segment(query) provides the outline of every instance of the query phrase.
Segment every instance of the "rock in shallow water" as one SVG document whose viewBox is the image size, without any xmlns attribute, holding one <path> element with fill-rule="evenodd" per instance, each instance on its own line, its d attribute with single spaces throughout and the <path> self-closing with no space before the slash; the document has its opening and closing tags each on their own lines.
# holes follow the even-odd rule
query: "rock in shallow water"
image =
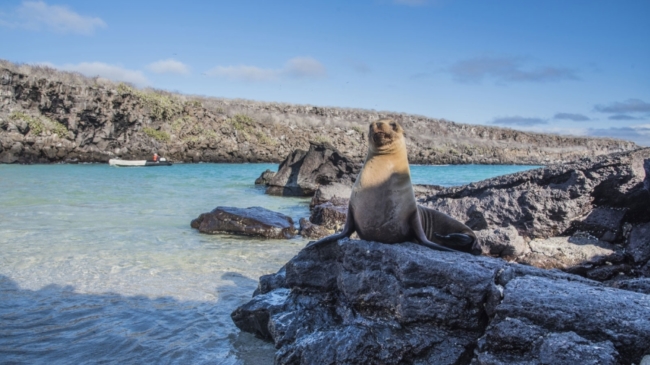
<svg viewBox="0 0 650 365">
<path fill-rule="evenodd" d="M 233 207 L 217 207 L 211 212 L 202 214 L 191 222 L 191 227 L 197 229 L 202 233 L 214 234 L 221 233 L 227 233 L 252 236 L 259 236 L 267 238 L 286 239 L 294 237 L 296 232 L 292 218 L 280 213 L 276 212 L 260 207 L 239 208 Z"/>
<path fill-rule="evenodd" d="M 237 309 L 231 317 L 239 327 L 275 341 L 277 349 L 276 364 L 351 364 L 372 363 L 395 364 L 409 363 L 420 364 L 477 364 L 540 363 L 567 364 L 580 357 L 594 363 L 609 364 L 638 362 L 650 348 L 650 296 L 608 287 L 587 279 L 553 270 L 548 271 L 491 258 L 435 251 L 410 243 L 392 245 L 346 239 L 315 249 L 306 248 L 293 258 L 278 275 L 265 277 L 253 300 Z M 513 318 L 522 323 L 501 334 Z M 516 346 L 529 348 L 528 352 L 514 351 Z"/>
<path fill-rule="evenodd" d="M 297 150 L 292 153 L 280 164 L 278 172 L 273 176 L 268 185 L 267 194 L 289 196 L 312 196 L 320 185 L 329 185 L 335 183 L 341 183 L 345 185 L 352 185 L 356 178 L 361 166 L 357 164 L 341 153 L 329 143 L 322 143 L 310 142 L 310 147 L 308 151 Z"/>
</svg>

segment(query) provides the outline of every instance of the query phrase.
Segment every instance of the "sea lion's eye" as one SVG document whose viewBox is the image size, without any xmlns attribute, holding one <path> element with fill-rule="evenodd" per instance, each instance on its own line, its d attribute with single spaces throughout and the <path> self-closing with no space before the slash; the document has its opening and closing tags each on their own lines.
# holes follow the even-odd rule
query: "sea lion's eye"
<svg viewBox="0 0 650 365">
<path fill-rule="evenodd" d="M 390 125 L 392 128 L 392 129 L 396 131 L 397 129 L 397 124 L 395 122 L 391 122 L 393 123 L 390 123 Z"/>
</svg>

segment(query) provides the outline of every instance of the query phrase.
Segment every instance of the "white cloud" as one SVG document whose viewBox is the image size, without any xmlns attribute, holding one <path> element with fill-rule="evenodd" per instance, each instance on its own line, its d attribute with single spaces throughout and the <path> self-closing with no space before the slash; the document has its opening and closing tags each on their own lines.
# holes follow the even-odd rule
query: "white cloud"
<svg viewBox="0 0 650 365">
<path fill-rule="evenodd" d="M 588 132 L 589 135 L 622 139 L 632 141 L 642 146 L 650 146 L 650 124 L 640 124 L 623 127 L 597 128 L 590 129 Z"/>
<path fill-rule="evenodd" d="M 462 82 L 479 82 L 484 78 L 489 77 L 504 82 L 546 82 L 568 80 L 578 80 L 579 78 L 574 70 L 565 68 L 547 66 L 543 67 L 529 69 L 525 69 L 523 59 L 511 57 L 477 57 L 456 62 L 449 68 L 449 72 L 453 75 L 456 80 Z"/>
<path fill-rule="evenodd" d="M 3 16 L 0 20 L 0 25 L 13 28 L 21 28 L 33 30 L 39 30 L 44 29 L 64 34 L 71 33 L 90 35 L 98 28 L 103 28 L 107 26 L 101 18 L 81 15 L 63 6 L 53 5 L 49 5 L 42 1 L 23 1 L 21 5 L 11 13 Z"/>
<path fill-rule="evenodd" d="M 321 63 L 314 59 L 309 57 L 297 57 L 290 60 L 286 63 L 285 67 L 281 72 L 292 77 L 299 78 L 318 78 L 326 76 L 327 73 L 325 67 Z"/>
<path fill-rule="evenodd" d="M 279 69 L 266 69 L 248 65 L 230 66 L 217 66 L 205 72 L 208 76 L 221 77 L 237 80 L 260 82 L 274 81 L 287 78 L 306 79 L 313 79 L 325 77 L 327 74 L 326 68 L 318 61 L 309 57 L 298 57 L 288 60 L 284 67 Z"/>
<path fill-rule="evenodd" d="M 186 75 L 190 73 L 188 66 L 179 61 L 172 59 L 167 59 L 154 62 L 146 66 L 151 71 L 155 73 L 163 74 L 167 73 L 178 74 Z"/>
<path fill-rule="evenodd" d="M 49 63 L 41 63 L 42 65 L 66 71 L 77 72 L 86 76 L 91 77 L 97 76 L 116 81 L 128 82 L 140 86 L 145 86 L 149 85 L 149 82 L 143 73 L 138 70 L 132 70 L 121 67 L 100 62 L 84 62 L 77 64 L 66 64 L 59 66 Z"/>
<path fill-rule="evenodd" d="M 615 102 L 608 105 L 597 105 L 594 107 L 596 111 L 607 113 L 617 113 L 621 114 L 630 113 L 635 113 L 650 112 L 650 104 L 642 100 L 638 99 L 629 99 L 623 102 Z"/>
</svg>

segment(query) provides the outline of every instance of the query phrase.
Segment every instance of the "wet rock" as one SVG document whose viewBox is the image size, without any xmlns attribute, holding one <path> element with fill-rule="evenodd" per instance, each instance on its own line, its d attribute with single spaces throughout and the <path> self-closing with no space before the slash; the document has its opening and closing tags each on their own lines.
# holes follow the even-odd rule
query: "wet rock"
<svg viewBox="0 0 650 365">
<path fill-rule="evenodd" d="M 609 287 L 574 275 L 510 263 L 497 259 L 431 250 L 412 243 L 388 244 L 345 239 L 324 246 L 304 249 L 277 274 L 283 287 L 259 295 L 236 311 L 237 318 L 255 319 L 255 324 L 248 323 L 245 327 L 259 332 L 276 343 L 276 364 L 340 363 L 345 364 L 374 363 L 454 364 L 463 363 L 483 364 L 540 363 L 556 364 L 589 363 L 612 364 L 638 362 L 650 347 L 650 296 Z M 268 316 L 255 314 L 265 310 Z M 278 298 L 284 298 L 283 304 L 278 304 Z"/>
<path fill-rule="evenodd" d="M 284 239 L 292 238 L 296 233 L 292 218 L 277 212 L 272 211 L 261 207 L 239 208 L 233 207 L 217 207 L 211 212 L 202 214 L 191 222 L 191 227 L 197 229 L 202 233 L 214 234 L 221 233 L 227 233 L 252 236 L 259 236 L 267 238 Z"/>
<path fill-rule="evenodd" d="M 300 226 L 300 230 L 299 234 L 305 238 L 316 239 L 323 238 L 335 232 L 319 225 L 311 223 L 307 218 L 301 218 L 299 221 Z"/>
<path fill-rule="evenodd" d="M 255 185 L 267 185 L 267 187 L 274 176 L 277 173 L 268 169 L 262 173 L 255 181 Z"/>
<path fill-rule="evenodd" d="M 293 152 L 280 164 L 278 171 L 269 184 L 266 194 L 290 196 L 313 196 L 318 186 L 339 183 L 350 185 L 354 182 L 361 166 L 356 164 L 328 143 L 322 143 L 310 142 L 310 147 L 308 151 L 297 150 Z"/>
</svg>

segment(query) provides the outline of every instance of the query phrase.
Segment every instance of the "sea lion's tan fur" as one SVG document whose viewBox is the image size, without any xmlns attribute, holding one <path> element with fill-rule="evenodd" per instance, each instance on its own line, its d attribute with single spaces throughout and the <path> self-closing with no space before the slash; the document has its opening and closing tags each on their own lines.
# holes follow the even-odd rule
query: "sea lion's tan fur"
<svg viewBox="0 0 650 365">
<path fill-rule="evenodd" d="M 389 243 L 397 243 L 416 239 L 421 244 L 434 249 L 449 251 L 456 251 L 446 246 L 461 244 L 456 247 L 466 251 L 471 251 L 466 246 L 470 245 L 477 239 L 471 229 L 447 215 L 428 208 L 417 205 L 411 181 L 403 128 L 391 119 L 383 119 L 371 124 L 369 130 L 369 145 L 368 154 L 363 167 L 352 189 L 347 222 L 342 232 L 313 243 L 312 246 L 346 237 L 356 231 L 361 239 Z"/>
</svg>

